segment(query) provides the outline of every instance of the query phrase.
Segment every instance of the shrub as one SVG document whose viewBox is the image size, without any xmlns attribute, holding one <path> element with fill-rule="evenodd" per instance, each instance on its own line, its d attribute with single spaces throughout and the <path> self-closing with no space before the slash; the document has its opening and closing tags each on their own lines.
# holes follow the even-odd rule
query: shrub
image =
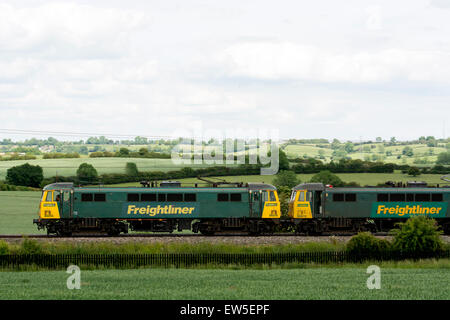
<svg viewBox="0 0 450 320">
<path fill-rule="evenodd" d="M 77 176 L 80 181 L 87 182 L 92 182 L 97 180 L 98 176 L 98 174 L 95 168 L 90 164 L 86 163 L 81 163 L 77 171 Z"/>
<path fill-rule="evenodd" d="M 434 253 L 443 250 L 444 246 L 440 236 L 443 232 L 438 230 L 437 222 L 433 219 L 423 216 L 409 218 L 406 222 L 397 224 L 398 228 L 391 230 L 394 236 L 393 245 L 394 249 L 409 253 Z"/>
<path fill-rule="evenodd" d="M 320 182 L 324 184 L 330 184 L 336 187 L 339 187 L 344 186 L 344 182 L 336 175 L 327 170 L 320 172 L 316 174 L 311 178 L 310 182 Z"/>
<path fill-rule="evenodd" d="M 276 175 L 274 181 L 273 179 L 273 184 L 278 188 L 285 186 L 291 188 L 299 184 L 300 182 L 295 173 L 295 172 L 287 170 L 282 170 Z"/>
<path fill-rule="evenodd" d="M 361 232 L 354 236 L 350 239 L 346 246 L 347 251 L 353 254 L 362 256 L 373 255 L 378 255 L 386 252 L 390 250 L 391 245 L 388 241 L 377 238 L 368 232 Z"/>
<path fill-rule="evenodd" d="M 35 240 L 25 238 L 20 247 L 19 252 L 22 254 L 38 254 L 43 253 L 43 249 L 41 245 Z"/>
<path fill-rule="evenodd" d="M 34 166 L 27 163 L 21 165 L 12 167 L 7 170 L 6 180 L 9 184 L 25 186 L 32 187 L 38 187 L 43 179 L 43 169 L 39 166 Z"/>
<path fill-rule="evenodd" d="M 10 253 L 9 247 L 7 243 L 4 241 L 0 241 L 0 255 L 6 255 Z"/>
</svg>

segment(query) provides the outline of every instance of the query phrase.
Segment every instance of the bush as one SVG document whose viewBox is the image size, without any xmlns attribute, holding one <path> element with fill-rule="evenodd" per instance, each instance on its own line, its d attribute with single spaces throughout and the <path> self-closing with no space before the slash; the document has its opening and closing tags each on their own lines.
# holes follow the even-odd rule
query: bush
<svg viewBox="0 0 450 320">
<path fill-rule="evenodd" d="M 44 251 L 41 245 L 35 240 L 25 238 L 20 247 L 19 252 L 22 254 L 40 254 Z"/>
<path fill-rule="evenodd" d="M 19 166 L 12 167 L 7 170 L 6 180 L 9 184 L 25 186 L 32 187 L 39 187 L 41 182 L 43 179 L 43 169 L 39 166 L 34 166 L 27 163 Z"/>
<path fill-rule="evenodd" d="M 282 170 L 276 175 L 274 180 L 273 181 L 273 185 L 277 187 L 277 189 L 281 187 L 281 186 L 285 186 L 291 188 L 299 184 L 300 182 L 295 173 L 295 172 L 287 170 Z"/>
<path fill-rule="evenodd" d="M 350 239 L 346 246 L 347 251 L 353 254 L 361 256 L 374 255 L 378 255 L 387 252 L 391 246 L 389 242 L 385 240 L 379 239 L 374 236 L 368 232 L 361 232 L 354 236 Z"/>
<path fill-rule="evenodd" d="M 310 182 L 320 182 L 324 184 L 329 184 L 335 187 L 340 187 L 344 186 L 345 183 L 336 175 L 326 170 L 327 171 L 322 171 L 316 174 L 311 178 Z"/>
<path fill-rule="evenodd" d="M 4 241 L 0 241 L 0 255 L 6 255 L 10 253 L 9 247 L 7 243 Z"/>
<path fill-rule="evenodd" d="M 443 250 L 444 246 L 440 236 L 443 232 L 438 230 L 437 222 L 433 219 L 423 216 L 409 218 L 406 222 L 397 224 L 398 228 L 392 230 L 394 237 L 393 244 L 393 248 L 407 253 L 415 253 L 419 254 L 426 253 L 435 253 Z"/>
<path fill-rule="evenodd" d="M 86 163 L 81 163 L 77 171 L 77 176 L 80 181 L 87 182 L 93 182 L 97 180 L 98 176 L 98 174 L 95 168 L 90 164 Z"/>
</svg>

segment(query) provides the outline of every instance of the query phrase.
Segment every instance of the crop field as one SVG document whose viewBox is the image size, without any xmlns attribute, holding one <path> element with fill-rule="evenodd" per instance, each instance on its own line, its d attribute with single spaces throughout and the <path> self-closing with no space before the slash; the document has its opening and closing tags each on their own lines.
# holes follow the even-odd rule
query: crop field
<svg viewBox="0 0 450 320">
<path fill-rule="evenodd" d="M 125 166 L 127 162 L 135 162 L 139 171 L 160 171 L 164 172 L 181 169 L 183 167 L 188 166 L 192 168 L 201 168 L 209 166 L 205 164 L 193 165 L 195 164 L 183 165 L 177 165 L 170 159 L 158 159 L 136 158 L 75 158 L 73 159 L 44 159 L 28 160 L 6 161 L 0 162 L 0 180 L 4 180 L 6 176 L 6 172 L 8 168 L 26 163 L 33 165 L 40 165 L 43 169 L 44 177 L 61 176 L 75 176 L 78 168 L 81 163 L 88 163 L 94 166 L 99 174 L 108 173 L 125 173 Z"/>
<path fill-rule="evenodd" d="M 365 144 L 363 147 L 369 147 L 370 151 L 363 150 L 361 146 L 355 146 L 354 152 L 348 153 L 347 156 L 353 159 L 359 159 L 364 160 L 368 157 L 372 157 L 372 155 L 383 156 L 383 162 L 414 165 L 414 160 L 422 160 L 426 159 L 429 165 L 436 163 L 438 153 L 449 151 L 443 147 L 429 147 L 423 144 L 412 144 L 407 146 L 413 150 L 413 156 L 409 157 L 402 154 L 403 150 L 407 145 L 385 146 L 381 143 Z M 324 161 L 329 162 L 334 150 L 330 148 L 329 144 L 297 144 L 293 145 L 287 145 L 284 150 L 289 158 L 300 158 L 304 156 L 318 158 L 320 151 L 325 158 Z M 386 155 L 386 152 L 390 152 L 390 155 Z"/>
<path fill-rule="evenodd" d="M 421 300 L 450 299 L 450 272 L 444 268 L 423 269 L 415 268 L 381 268 L 381 290 L 369 290 L 366 285 L 368 275 L 365 267 L 349 267 L 292 269 L 240 270 L 218 269 L 148 269 L 126 270 L 103 270 L 81 271 L 81 290 L 67 290 L 66 282 L 69 275 L 63 271 L 7 272 L 0 272 L 0 299 L 163 299 L 221 299 L 225 300 L 238 299 L 253 299 L 257 300 L 278 299 L 292 299 L 296 300 L 315 299 L 389 299 L 414 299 Z"/>
<path fill-rule="evenodd" d="M 29 191 L 2 191 L 0 194 L 0 234 L 35 234 L 44 233 L 42 230 L 38 231 L 36 226 L 32 224 L 32 220 L 38 218 L 37 213 L 41 192 Z"/>
</svg>

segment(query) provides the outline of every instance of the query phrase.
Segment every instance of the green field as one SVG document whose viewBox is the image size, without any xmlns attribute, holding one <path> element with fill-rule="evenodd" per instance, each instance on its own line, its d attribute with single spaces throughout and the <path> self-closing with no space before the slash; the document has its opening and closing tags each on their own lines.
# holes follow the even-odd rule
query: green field
<svg viewBox="0 0 450 320">
<path fill-rule="evenodd" d="M 6 176 L 6 172 L 8 168 L 26 163 L 33 165 L 40 165 L 43 169 L 44 177 L 61 176 L 75 176 L 78 168 L 81 163 L 88 163 L 94 166 L 99 174 L 108 173 L 125 173 L 125 166 L 127 162 L 135 162 L 139 171 L 161 171 L 165 172 L 174 170 L 178 170 L 184 167 L 188 166 L 192 168 L 201 168 L 209 166 L 205 164 L 201 165 L 183 165 L 179 166 L 174 164 L 171 159 L 157 159 L 135 158 L 75 158 L 73 159 L 46 159 L 28 160 L 6 161 L 0 162 L 0 180 L 4 180 Z"/>
<path fill-rule="evenodd" d="M 38 218 L 37 212 L 38 210 L 41 192 L 29 191 L 4 191 L 0 193 L 0 234 L 34 234 L 45 233 L 42 231 L 38 231 L 36 226 L 32 224 L 32 220 Z"/>
<path fill-rule="evenodd" d="M 362 146 L 355 146 L 353 152 L 347 154 L 347 157 L 364 160 L 368 157 L 372 157 L 372 155 L 383 156 L 382 161 L 388 163 L 415 165 L 414 161 L 427 159 L 427 165 L 432 165 L 437 161 L 437 154 L 448 151 L 443 145 L 439 147 L 429 147 L 424 144 L 399 145 L 389 146 L 382 143 L 374 143 L 372 144 L 366 144 Z M 331 161 L 333 150 L 330 144 L 289 144 L 284 147 L 284 150 L 289 158 L 301 158 L 305 156 L 313 158 L 319 158 L 319 151 L 321 151 L 324 158 L 323 161 L 327 162 Z M 403 150 L 406 146 L 411 147 L 413 151 L 413 156 L 409 157 L 402 154 Z M 364 147 L 369 147 L 370 151 L 363 150 Z M 386 152 L 391 152 L 391 155 L 387 156 Z M 397 159 L 399 155 L 401 159 Z M 424 167 L 424 164 L 419 165 Z"/>
<path fill-rule="evenodd" d="M 363 267 L 348 268 L 275 269 L 261 270 L 193 269 L 157 269 L 81 271 L 81 290 L 67 290 L 66 282 L 69 275 L 63 271 L 13 272 L 0 272 L 0 299 L 163 299 L 221 299 L 225 300 L 238 299 L 292 299 L 296 300 L 313 299 L 337 299 L 341 300 L 356 299 L 414 299 L 421 300 L 450 299 L 450 272 L 446 269 L 419 269 L 381 268 L 381 289 L 369 290 L 366 286 L 368 275 Z"/>
</svg>

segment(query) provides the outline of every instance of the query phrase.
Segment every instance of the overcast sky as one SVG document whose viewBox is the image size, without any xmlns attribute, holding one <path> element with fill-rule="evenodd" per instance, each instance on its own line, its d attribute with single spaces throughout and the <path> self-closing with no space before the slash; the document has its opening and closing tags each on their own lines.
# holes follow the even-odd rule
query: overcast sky
<svg viewBox="0 0 450 320">
<path fill-rule="evenodd" d="M 385 138 L 410 139 L 425 135 L 443 136 L 444 121 L 450 117 L 450 0 L 416 1 L 232 1 L 147 1 L 16 1 L 1 0 L 0 8 L 0 128 L 73 132 L 84 132 L 155 136 L 172 134 L 202 126 L 204 131 L 214 130 L 249 133 L 253 130 L 278 129 L 280 138 L 335 138 L 350 140 Z M 12 136 L 0 133 L 0 139 Z"/>
</svg>

